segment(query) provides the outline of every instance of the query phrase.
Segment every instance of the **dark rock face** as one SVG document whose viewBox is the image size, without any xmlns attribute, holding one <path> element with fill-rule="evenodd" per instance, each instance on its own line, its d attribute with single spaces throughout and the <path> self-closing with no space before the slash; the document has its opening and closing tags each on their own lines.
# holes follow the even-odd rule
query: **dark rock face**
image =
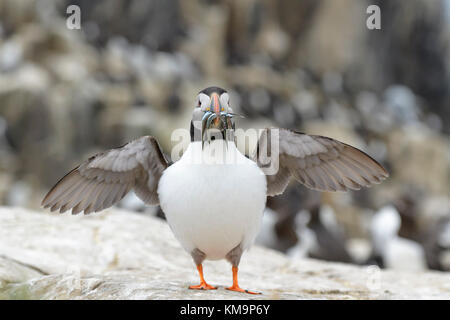
<svg viewBox="0 0 450 320">
<path fill-rule="evenodd" d="M 163 0 L 141 1 L 136 0 L 126 1 L 115 1 L 112 3 L 105 0 L 98 1 L 81 0 L 77 1 L 66 1 L 60 4 L 58 10 L 61 15 L 65 15 L 65 11 L 68 5 L 78 5 L 81 9 L 83 17 L 83 24 L 87 25 L 86 35 L 91 43 L 101 46 L 106 44 L 112 37 L 122 37 L 127 39 L 130 43 L 143 45 L 150 50 L 172 52 L 176 50 L 178 38 L 185 35 L 185 27 L 180 7 L 179 0 Z"/>
</svg>

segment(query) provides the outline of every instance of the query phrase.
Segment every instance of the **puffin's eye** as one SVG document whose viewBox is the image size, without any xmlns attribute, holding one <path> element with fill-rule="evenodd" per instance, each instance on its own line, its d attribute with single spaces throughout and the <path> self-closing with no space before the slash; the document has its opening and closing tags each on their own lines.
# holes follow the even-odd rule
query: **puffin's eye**
<svg viewBox="0 0 450 320">
<path fill-rule="evenodd" d="M 201 92 L 198 96 L 198 101 L 199 105 L 198 106 L 202 109 L 200 110 L 205 111 L 208 107 L 210 103 L 210 97 L 202 93 Z"/>
</svg>

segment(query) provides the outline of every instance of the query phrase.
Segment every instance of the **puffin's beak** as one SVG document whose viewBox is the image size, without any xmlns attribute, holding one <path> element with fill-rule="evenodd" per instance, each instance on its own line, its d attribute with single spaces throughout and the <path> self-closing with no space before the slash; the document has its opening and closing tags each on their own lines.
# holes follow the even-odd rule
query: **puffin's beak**
<svg viewBox="0 0 450 320">
<path fill-rule="evenodd" d="M 202 121 L 202 147 L 206 137 L 209 141 L 211 139 L 209 131 L 210 129 L 215 130 L 221 133 L 224 140 L 226 139 L 227 131 L 229 129 L 233 129 L 231 118 L 238 116 L 239 117 L 243 117 L 243 116 L 233 113 L 226 112 L 224 108 L 220 102 L 219 95 L 212 92 L 210 105 L 209 107 L 203 116 Z"/>
<path fill-rule="evenodd" d="M 211 111 L 213 112 L 217 115 L 219 115 L 222 110 L 223 112 L 223 109 L 220 103 L 220 101 L 219 97 L 217 93 L 212 93 L 211 97 L 210 110 Z"/>
<path fill-rule="evenodd" d="M 223 130 L 227 129 L 227 114 L 224 110 L 220 102 L 219 95 L 216 93 L 211 93 L 211 100 L 209 108 L 205 113 L 202 119 L 202 146 L 206 135 L 209 129 L 215 129 L 222 132 Z"/>
</svg>

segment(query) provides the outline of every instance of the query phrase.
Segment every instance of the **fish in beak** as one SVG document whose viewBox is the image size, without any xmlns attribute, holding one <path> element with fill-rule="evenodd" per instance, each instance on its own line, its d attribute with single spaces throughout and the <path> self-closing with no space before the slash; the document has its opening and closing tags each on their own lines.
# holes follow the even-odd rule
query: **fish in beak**
<svg viewBox="0 0 450 320">
<path fill-rule="evenodd" d="M 229 128 L 230 121 L 228 121 L 229 116 L 230 117 L 221 104 L 218 93 L 211 93 L 211 99 L 210 105 L 205 113 L 202 119 L 202 145 L 204 145 L 205 139 L 209 141 L 213 135 L 214 136 L 220 133 L 225 140 L 225 130 Z"/>
<path fill-rule="evenodd" d="M 210 104 L 202 118 L 202 147 L 205 141 L 211 141 L 213 136 L 214 138 L 220 137 L 224 140 L 228 140 L 235 137 L 232 134 L 227 137 L 228 131 L 234 129 L 231 119 L 236 116 L 243 117 L 237 114 L 232 113 L 225 109 L 221 102 L 218 94 L 214 92 L 210 95 Z"/>
</svg>

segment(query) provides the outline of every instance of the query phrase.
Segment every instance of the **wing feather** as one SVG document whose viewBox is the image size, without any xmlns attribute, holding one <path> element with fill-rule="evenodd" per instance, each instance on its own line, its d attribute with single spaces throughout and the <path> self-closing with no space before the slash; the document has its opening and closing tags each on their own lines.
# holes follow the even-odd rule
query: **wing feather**
<svg viewBox="0 0 450 320">
<path fill-rule="evenodd" d="M 278 165 L 278 173 L 266 175 L 267 183 L 267 194 L 271 196 L 281 194 L 287 186 L 291 176 L 307 187 L 321 191 L 345 191 L 349 189 L 358 190 L 362 187 L 367 187 L 381 182 L 389 176 L 387 172 L 379 163 L 362 151 L 349 145 L 328 137 L 309 135 L 285 129 L 272 128 L 263 130 L 252 158 L 264 171 L 272 158 Z M 278 143 L 278 155 L 273 155 L 274 143 Z M 278 141 L 269 141 L 272 137 L 278 137 Z M 271 130 L 277 130 L 273 136 Z"/>
<path fill-rule="evenodd" d="M 72 208 L 72 215 L 83 211 L 87 213 L 100 211 L 113 205 L 122 199 L 131 189 L 135 189 L 136 194 L 147 204 L 159 204 L 157 192 L 157 186 L 163 171 L 167 168 L 168 164 L 155 138 L 150 136 L 144 136 L 120 147 L 95 155 L 71 171 L 55 184 L 42 201 L 42 205 L 52 211 L 58 210 L 62 213 Z"/>
</svg>

